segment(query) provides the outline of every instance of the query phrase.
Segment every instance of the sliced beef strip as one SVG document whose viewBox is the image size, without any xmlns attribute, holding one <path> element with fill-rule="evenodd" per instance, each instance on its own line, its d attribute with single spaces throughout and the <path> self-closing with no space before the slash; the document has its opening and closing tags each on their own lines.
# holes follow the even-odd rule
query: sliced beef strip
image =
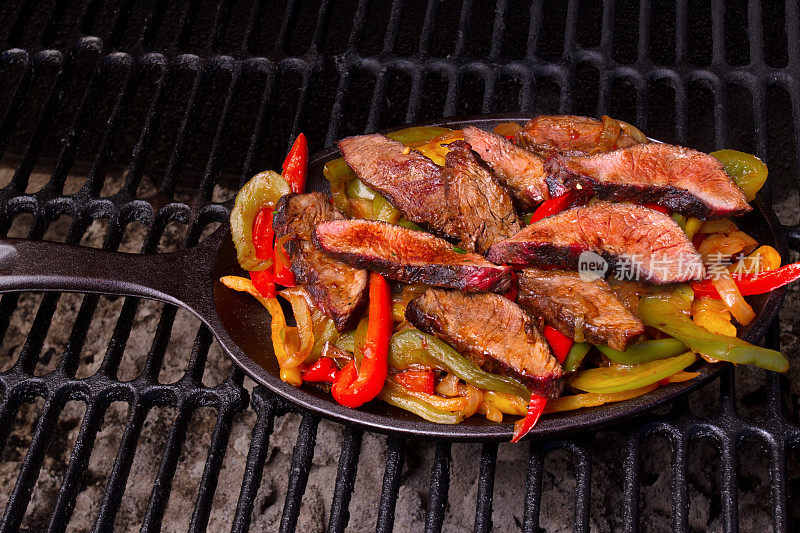
<svg viewBox="0 0 800 533">
<path fill-rule="evenodd" d="M 642 278 L 655 283 L 679 282 L 703 279 L 705 271 L 701 257 L 678 224 L 668 215 L 640 205 L 623 203 L 598 202 L 591 205 L 572 208 L 528 225 L 513 237 L 492 246 L 487 252 L 487 258 L 494 263 L 521 266 L 555 267 L 573 270 L 578 268 L 580 255 L 589 251 L 600 255 L 618 269 L 623 269 L 626 275 L 637 274 Z"/>
<path fill-rule="evenodd" d="M 491 172 L 485 168 L 471 149 L 470 145 L 463 141 L 456 141 L 449 145 L 450 149 L 445 161 L 446 202 L 451 214 L 450 232 L 461 240 L 463 248 L 481 253 L 494 243 L 499 242 L 515 234 L 521 227 L 510 193 L 506 188 L 496 182 Z"/>
<path fill-rule="evenodd" d="M 751 210 L 742 191 L 732 180 L 718 160 L 707 154 L 683 147 L 657 143 L 637 145 L 611 152 L 584 157 L 571 157 L 553 156 L 544 164 L 548 174 L 547 181 L 551 195 L 559 196 L 573 189 L 587 197 L 595 194 L 601 198 L 619 201 L 628 200 L 640 203 L 657 203 L 677 212 L 702 219 L 738 216 Z"/>
<path fill-rule="evenodd" d="M 526 268 L 521 271 L 518 280 L 518 303 L 535 316 L 544 318 L 547 323 L 578 342 L 588 341 L 593 344 L 607 345 L 617 350 L 624 350 L 644 333 L 644 327 L 640 320 L 622 303 L 605 280 L 601 279 L 583 281 L 577 272 L 562 270 L 542 270 L 534 268 Z"/>
<path fill-rule="evenodd" d="M 521 378 L 536 393 L 552 398 L 558 396 L 563 387 L 563 372 L 545 340 L 536 327 L 534 319 L 515 303 L 499 295 L 489 293 L 471 294 L 439 289 L 430 289 L 409 303 L 406 310 L 406 318 L 419 329 L 443 340 L 463 355 L 490 372 L 509 373 Z"/>
<path fill-rule="evenodd" d="M 588 117 L 567 115 L 550 116 L 542 115 L 528 122 L 516 135 L 516 140 L 519 145 L 545 158 L 553 154 L 561 154 L 575 156 L 595 154 L 599 152 L 618 149 L 638 144 L 637 140 L 627 134 L 624 130 L 610 127 L 616 122 L 610 120 L 607 126 L 603 121 Z"/>
<path fill-rule="evenodd" d="M 401 143 L 379 134 L 372 134 L 345 138 L 337 143 L 346 162 L 363 182 L 386 198 L 394 207 L 398 209 L 411 221 L 428 226 L 437 231 L 444 231 L 448 224 L 448 214 L 445 197 L 445 181 L 442 168 L 416 150 L 411 149 Z"/>
<path fill-rule="evenodd" d="M 458 253 L 450 243 L 431 234 L 377 221 L 361 220 L 339 220 L 318 224 L 315 229 L 314 240 L 316 247 L 335 258 L 355 267 L 375 271 L 389 278 L 408 283 L 418 283 L 455 288 L 468 291 L 488 291 L 505 292 L 509 289 L 512 272 L 509 267 L 494 265 L 481 256 L 473 253 Z"/>
<path fill-rule="evenodd" d="M 544 159 L 525 149 L 517 146 L 503 136 L 471 126 L 466 126 L 463 130 L 465 139 L 479 155 L 492 169 L 498 177 L 512 192 L 521 208 L 531 208 L 549 198 L 544 165 Z"/>
<path fill-rule="evenodd" d="M 273 215 L 273 226 L 276 237 L 291 236 L 284 246 L 290 258 L 290 267 L 297 281 L 304 286 L 321 310 L 333 319 L 338 331 L 344 331 L 351 328 L 364 309 L 367 299 L 368 271 L 354 268 L 327 256 L 313 247 L 311 240 L 314 227 L 321 222 L 329 220 L 340 220 L 346 217 L 333 207 L 326 196 L 317 192 L 304 194 L 290 194 L 280 198 Z"/>
</svg>

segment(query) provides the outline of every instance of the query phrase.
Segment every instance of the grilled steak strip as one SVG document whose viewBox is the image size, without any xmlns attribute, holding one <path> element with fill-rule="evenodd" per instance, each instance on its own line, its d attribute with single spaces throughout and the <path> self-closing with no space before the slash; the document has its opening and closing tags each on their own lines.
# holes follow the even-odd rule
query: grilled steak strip
<svg viewBox="0 0 800 533">
<path fill-rule="evenodd" d="M 547 323 L 579 342 L 587 341 L 593 344 L 607 345 L 614 349 L 623 351 L 644 333 L 644 327 L 640 320 L 625 307 L 605 280 L 601 279 L 584 282 L 576 272 L 560 270 L 542 270 L 534 268 L 526 268 L 519 274 L 518 303 L 535 316 L 543 317 Z"/>
<path fill-rule="evenodd" d="M 433 230 L 444 231 L 448 223 L 448 212 L 446 208 L 445 183 L 442 168 L 416 150 L 411 149 L 401 143 L 379 134 L 372 134 L 345 138 L 337 143 L 346 162 L 363 182 L 386 198 L 391 204 L 402 212 L 409 220 L 430 226 Z"/>
<path fill-rule="evenodd" d="M 455 288 L 467 291 L 489 291 L 504 292 L 509 289 L 512 272 L 509 267 L 491 264 L 479 255 L 471 253 L 459 253 L 446 241 L 425 232 L 416 231 L 378 221 L 362 220 L 338 220 L 317 224 L 313 240 L 316 247 L 335 258 L 355 267 L 375 271 L 389 278 L 408 283 L 418 283 Z"/>
<path fill-rule="evenodd" d="M 502 136 L 472 126 L 468 126 L 463 129 L 465 139 L 486 163 L 490 166 L 497 176 L 512 192 L 521 208 L 531 208 L 549 198 L 543 159 L 527 150 L 517 146 Z"/>
<path fill-rule="evenodd" d="M 364 270 L 354 268 L 336 260 L 315 249 L 311 242 L 314 225 L 324 221 L 345 219 L 344 215 L 333 207 L 326 195 L 316 192 L 305 194 L 290 194 L 280 198 L 273 215 L 273 227 L 277 237 L 292 236 L 284 245 L 290 259 L 290 267 L 297 281 L 304 286 L 320 309 L 333 319 L 338 332 L 350 329 L 363 311 L 367 298 L 368 273 Z"/>
<path fill-rule="evenodd" d="M 534 319 L 515 303 L 499 295 L 487 293 L 479 294 L 469 294 L 439 289 L 430 289 L 409 303 L 406 309 L 406 318 L 421 330 L 436 336 L 452 346 L 459 352 L 486 370 L 496 373 L 510 373 L 520 378 L 537 393 L 552 398 L 558 396 L 563 387 L 563 372 L 545 340 L 536 327 Z"/>
<path fill-rule="evenodd" d="M 605 122 L 589 117 L 565 115 L 555 116 L 542 115 L 530 121 L 517 133 L 516 138 L 517 143 L 527 149 L 545 158 L 556 153 L 574 156 L 589 155 L 604 151 L 614 150 L 638 144 L 638 141 L 619 128 L 617 122 L 612 120 Z"/>
<path fill-rule="evenodd" d="M 585 196 L 597 195 L 601 198 L 616 200 L 628 200 L 644 203 L 656 203 L 681 213 L 703 219 L 742 215 L 751 210 L 743 193 L 724 170 L 722 164 L 710 155 L 683 147 L 657 143 L 637 145 L 612 152 L 585 157 L 566 158 L 558 155 L 552 157 L 544 164 L 548 174 L 547 181 L 551 195 L 558 196 L 570 190 L 578 190 Z"/>
<path fill-rule="evenodd" d="M 515 234 L 521 227 L 511 196 L 506 188 L 497 183 L 489 170 L 485 168 L 471 149 L 470 145 L 463 141 L 457 141 L 450 144 L 450 152 L 446 155 L 445 166 L 445 185 L 447 207 L 450 212 L 449 233 L 459 237 L 464 248 L 481 253 L 494 243 L 499 242 Z"/>
<path fill-rule="evenodd" d="M 647 280 L 657 283 L 679 282 L 702 279 L 706 273 L 701 258 L 679 225 L 669 215 L 635 204 L 599 202 L 591 205 L 572 208 L 529 225 L 513 237 L 491 247 L 486 254 L 489 260 L 496 263 L 520 266 L 549 266 L 573 270 L 577 269 L 581 253 L 589 251 L 597 253 L 618 268 L 624 268 L 627 275 L 636 274 Z"/>
</svg>

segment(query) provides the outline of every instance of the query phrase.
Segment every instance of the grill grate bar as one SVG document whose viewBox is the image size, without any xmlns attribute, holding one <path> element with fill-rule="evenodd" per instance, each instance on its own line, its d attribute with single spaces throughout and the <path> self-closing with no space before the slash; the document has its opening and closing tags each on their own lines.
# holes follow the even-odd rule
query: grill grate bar
<svg viewBox="0 0 800 533">
<path fill-rule="evenodd" d="M 183 444 L 185 440 L 191 413 L 185 404 L 179 404 L 177 415 L 168 433 L 167 440 L 153 487 L 151 491 L 142 524 L 141 531 L 159 530 L 162 524 L 163 516 L 167 506 L 172 481 L 174 477 Z"/>
<path fill-rule="evenodd" d="M 524 513 L 522 529 L 525 533 L 534 533 L 539 531 L 539 524 L 541 505 L 541 496 L 544 458 L 544 451 L 541 443 L 533 441 L 530 444 L 526 481 L 524 507 Z"/>
<path fill-rule="evenodd" d="M 289 533 L 295 530 L 302 500 L 304 494 L 313 457 L 319 418 L 312 415 L 304 415 L 300 424 L 297 441 L 294 447 L 290 470 L 288 474 L 288 484 L 285 502 L 280 524 L 280 533 Z"/>
<path fill-rule="evenodd" d="M 346 530 L 349 517 L 349 506 L 356 479 L 363 432 L 347 425 L 343 430 L 343 439 L 333 496 L 329 521 L 328 530 L 334 532 L 342 532 Z"/>
<path fill-rule="evenodd" d="M 396 503 L 402 479 L 402 475 L 404 460 L 404 441 L 395 435 L 390 435 L 387 439 L 387 456 L 378 511 L 378 515 L 376 529 L 376 533 L 391 533 L 394 524 Z"/>
<path fill-rule="evenodd" d="M 641 479 L 641 438 L 638 431 L 632 431 L 627 434 L 626 439 L 623 466 L 624 473 L 623 488 L 623 494 L 624 504 L 622 519 L 623 530 L 631 533 L 635 533 L 639 528 L 639 523 L 638 519 L 639 511 L 639 484 L 638 480 Z"/>
<path fill-rule="evenodd" d="M 476 510 L 475 525 L 474 530 L 477 532 L 490 532 L 492 529 L 492 509 L 493 495 L 498 446 L 497 443 L 484 443 L 482 447 L 478 484 Z"/>
<path fill-rule="evenodd" d="M 20 464 L 20 470 L 14 487 L 9 497 L 0 525 L 0 532 L 7 532 L 18 531 L 28 504 L 41 468 L 45 453 L 50 443 L 58 417 L 63 406 L 63 400 L 51 397 L 47 399 L 38 418 L 30 444 L 23 460 Z"/>
<path fill-rule="evenodd" d="M 269 447 L 269 440 L 274 428 L 274 422 L 278 409 L 278 400 L 267 396 L 263 388 L 257 388 L 253 396 L 252 405 L 257 415 L 257 420 L 254 426 L 243 478 L 233 522 L 231 529 L 232 533 L 246 533 L 249 529 L 253 507 L 261 481 Z"/>
<path fill-rule="evenodd" d="M 442 528 L 448 496 L 450 477 L 451 445 L 445 442 L 437 442 L 435 448 L 434 460 L 431 472 L 430 487 L 426 517 L 425 529 L 426 533 L 439 533 Z"/>
<path fill-rule="evenodd" d="M 589 517 L 589 506 L 591 498 L 591 450 L 589 440 L 577 439 L 566 443 L 565 446 L 572 454 L 575 462 L 576 482 L 575 531 L 589 531 L 590 526 Z"/>
<path fill-rule="evenodd" d="M 74 509 L 81 480 L 88 467 L 89 461 L 104 414 L 107 406 L 96 399 L 89 402 L 83 417 L 82 423 L 63 478 L 47 529 L 48 533 L 65 532 Z"/>
<path fill-rule="evenodd" d="M 148 413 L 149 409 L 139 402 L 132 402 L 129 413 L 120 443 L 104 493 L 103 498 L 93 528 L 93 533 L 98 533 L 112 530 L 124 491 L 138 444 L 140 434 Z"/>
</svg>

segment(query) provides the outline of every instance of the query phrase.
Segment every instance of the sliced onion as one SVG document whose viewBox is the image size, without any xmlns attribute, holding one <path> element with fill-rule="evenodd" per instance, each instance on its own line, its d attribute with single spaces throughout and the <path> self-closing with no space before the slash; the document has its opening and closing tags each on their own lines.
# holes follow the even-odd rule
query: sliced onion
<svg viewBox="0 0 800 533">
<path fill-rule="evenodd" d="M 629 123 L 619 120 L 617 120 L 620 127 L 627 135 L 631 137 L 635 140 L 640 143 L 645 144 L 649 142 L 649 140 L 644 133 L 634 126 Z"/>
<path fill-rule="evenodd" d="M 600 134 L 596 146 L 592 151 L 593 153 L 609 151 L 613 149 L 617 142 L 621 131 L 620 123 L 614 119 L 605 115 L 602 117 L 603 129 Z"/>
<path fill-rule="evenodd" d="M 459 394 L 467 399 L 467 404 L 461 412 L 466 419 L 476 413 L 482 401 L 482 392 L 476 387 L 468 383 L 466 384 L 459 384 Z"/>
<path fill-rule="evenodd" d="M 440 380 L 436 387 L 436 392 L 442 395 L 447 396 L 458 396 L 459 392 L 458 388 L 459 378 L 455 374 L 449 373 L 445 375 L 445 377 Z"/>
<path fill-rule="evenodd" d="M 751 306 L 746 302 L 734 280 L 730 276 L 729 272 L 725 271 L 716 276 L 712 277 L 711 281 L 719 293 L 723 301 L 735 319 L 742 325 L 747 325 L 755 318 L 756 314 Z"/>
</svg>

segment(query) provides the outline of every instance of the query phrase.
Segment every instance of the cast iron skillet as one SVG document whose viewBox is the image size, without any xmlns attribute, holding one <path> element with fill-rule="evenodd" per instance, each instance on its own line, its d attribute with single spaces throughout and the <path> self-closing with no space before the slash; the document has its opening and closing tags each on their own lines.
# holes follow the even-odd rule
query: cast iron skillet
<svg viewBox="0 0 800 533">
<path fill-rule="evenodd" d="M 42 291 L 94 293 L 145 297 L 181 306 L 196 315 L 213 333 L 227 354 L 257 382 L 298 405 L 327 418 L 381 432 L 398 432 L 410 436 L 465 441 L 510 439 L 513 427 L 511 422 L 496 424 L 476 416 L 457 425 L 441 425 L 425 421 L 407 412 L 377 401 L 356 410 L 337 405 L 331 396 L 312 386 L 294 387 L 280 381 L 269 335 L 269 315 L 257 301 L 248 295 L 227 289 L 217 281 L 224 275 L 244 275 L 237 262 L 228 226 L 223 226 L 197 246 L 180 252 L 159 254 L 128 254 L 47 242 L 8 239 L 0 242 L 0 292 Z M 701 361 L 693 368 L 701 374 L 691 381 L 667 385 L 638 398 L 579 411 L 543 416 L 531 434 L 541 437 L 593 429 L 642 414 L 711 380 L 722 370 L 722 364 L 711 364 Z M 774 246 L 785 257 L 788 248 L 773 210 L 757 198 L 752 212 L 736 222 L 761 243 Z M 739 336 L 751 342 L 757 341 L 777 314 L 785 292 L 781 290 L 749 299 L 758 316 Z M 510 114 L 447 119 L 425 124 L 459 129 L 471 124 L 489 130 L 499 123 L 509 121 L 524 122 L 532 118 L 528 115 Z M 324 163 L 340 155 L 335 147 L 315 155 L 309 166 L 308 189 L 330 193 L 322 172 Z"/>
</svg>

